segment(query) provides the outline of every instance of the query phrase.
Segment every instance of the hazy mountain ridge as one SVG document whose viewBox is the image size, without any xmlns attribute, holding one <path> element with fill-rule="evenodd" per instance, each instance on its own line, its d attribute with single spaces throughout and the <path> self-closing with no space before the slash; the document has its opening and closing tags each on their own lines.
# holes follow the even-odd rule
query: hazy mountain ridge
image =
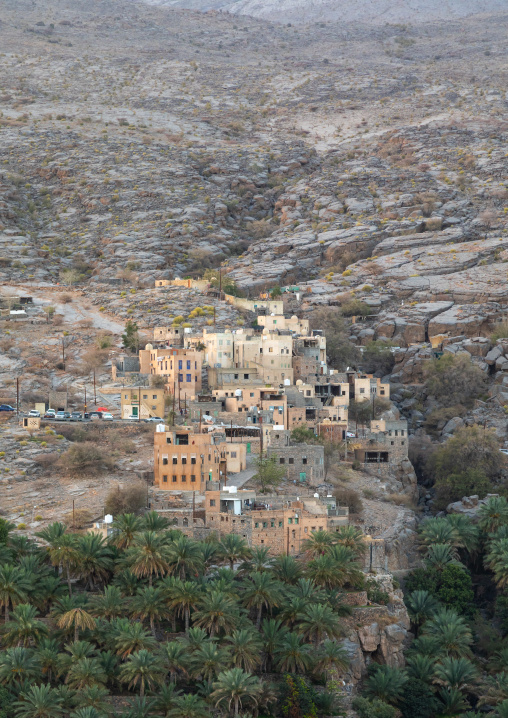
<svg viewBox="0 0 508 718">
<path fill-rule="evenodd" d="M 444 21 L 466 17 L 471 15 L 507 11 L 508 7 L 506 0 L 352 0 L 341 0 L 236 0 L 232 2 L 225 0 L 143 0 L 148 4 L 162 6 L 186 8 L 199 11 L 220 10 L 240 15 L 245 15 L 277 21 L 307 22 L 311 21 L 372 22 L 421 22 Z"/>
</svg>

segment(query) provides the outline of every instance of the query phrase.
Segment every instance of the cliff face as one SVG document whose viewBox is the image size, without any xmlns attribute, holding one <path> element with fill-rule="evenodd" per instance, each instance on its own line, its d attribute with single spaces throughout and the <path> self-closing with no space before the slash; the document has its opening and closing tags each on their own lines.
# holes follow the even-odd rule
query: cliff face
<svg viewBox="0 0 508 718">
<path fill-rule="evenodd" d="M 350 666 L 343 678 L 345 695 L 352 698 L 357 692 L 358 684 L 365 678 L 369 664 L 373 661 L 393 667 L 402 668 L 405 664 L 404 654 L 413 639 L 410 629 L 410 619 L 403 601 L 401 590 L 393 587 L 392 575 L 386 574 L 376 575 L 376 583 L 391 596 L 387 606 L 372 605 L 354 607 L 352 616 L 347 620 L 348 629 L 343 645 L 350 657 Z"/>
</svg>

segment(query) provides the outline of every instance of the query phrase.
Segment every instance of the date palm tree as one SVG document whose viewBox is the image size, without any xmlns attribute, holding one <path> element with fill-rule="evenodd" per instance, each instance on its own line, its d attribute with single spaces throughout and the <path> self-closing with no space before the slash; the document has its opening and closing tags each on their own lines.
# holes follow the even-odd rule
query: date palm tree
<svg viewBox="0 0 508 718">
<path fill-rule="evenodd" d="M 262 624 L 261 635 L 263 643 L 263 660 L 262 665 L 265 672 L 270 670 L 277 649 L 288 632 L 287 628 L 283 625 L 281 620 L 271 618 L 273 619 L 264 619 Z"/>
<path fill-rule="evenodd" d="M 231 657 L 231 653 L 227 648 L 219 646 L 215 641 L 207 641 L 191 655 L 191 667 L 192 675 L 196 677 L 200 676 L 210 685 L 216 676 L 222 671 L 230 665 Z"/>
<path fill-rule="evenodd" d="M 80 708 L 89 707 L 93 708 L 97 711 L 104 713 L 106 713 L 110 710 L 111 704 L 106 700 L 109 696 L 109 691 L 102 685 L 96 684 L 85 688 L 79 692 L 78 700 Z"/>
<path fill-rule="evenodd" d="M 255 707 L 257 705 L 261 690 L 259 679 L 246 673 L 240 668 L 233 668 L 218 674 L 217 681 L 213 684 L 214 689 L 210 697 L 216 707 L 227 706 L 236 718 L 239 716 L 239 709 L 245 704 L 252 703 Z"/>
<path fill-rule="evenodd" d="M 404 687 L 408 679 L 406 672 L 386 665 L 379 665 L 376 669 L 367 679 L 365 683 L 364 690 L 366 695 L 386 702 L 392 705 L 396 705 L 401 699 Z"/>
<path fill-rule="evenodd" d="M 343 646 L 333 640 L 325 640 L 321 645 L 319 650 L 314 668 L 315 672 L 319 674 L 324 674 L 326 680 L 329 680 L 331 671 L 346 671 L 350 662 L 348 654 Z"/>
<path fill-rule="evenodd" d="M 426 549 L 434 544 L 445 544 L 455 548 L 460 541 L 459 535 L 451 523 L 446 518 L 436 517 L 425 519 L 419 530 L 419 539 L 422 546 Z"/>
<path fill-rule="evenodd" d="M 471 656 L 471 651 L 470 646 L 472 642 L 472 635 L 470 630 L 464 619 L 456 614 L 453 610 L 447 609 L 441 609 L 436 613 L 432 619 L 427 621 L 422 630 L 423 635 L 427 636 L 435 641 L 438 654 L 458 658 Z"/>
<path fill-rule="evenodd" d="M 350 524 L 350 525 L 339 527 L 334 535 L 335 543 L 339 545 L 343 545 L 352 550 L 356 559 L 357 558 L 361 557 L 366 553 L 367 545 L 365 542 L 365 538 L 362 530 Z"/>
<path fill-rule="evenodd" d="M 327 592 L 318 586 L 316 584 L 311 578 L 299 578 L 288 592 L 292 597 L 306 601 L 320 602 L 323 603 L 327 601 Z"/>
<path fill-rule="evenodd" d="M 225 562 L 229 562 L 230 568 L 233 569 L 235 562 L 243 561 L 249 558 L 251 554 L 251 551 L 246 541 L 242 537 L 237 534 L 232 533 L 223 536 L 218 546 L 218 557 Z"/>
<path fill-rule="evenodd" d="M 49 685 L 33 685 L 20 695 L 18 700 L 14 704 L 17 718 L 56 718 L 63 715 L 64 711 L 58 692 Z"/>
<path fill-rule="evenodd" d="M 313 659 L 310 646 L 303 642 L 303 638 L 296 633 L 293 632 L 286 634 L 280 646 L 275 651 L 275 657 L 278 669 L 282 672 L 299 673 L 309 671 L 313 663 Z"/>
<path fill-rule="evenodd" d="M 270 555 L 269 548 L 264 546 L 258 546 L 251 548 L 251 557 L 242 563 L 239 568 L 239 572 L 250 575 L 251 573 L 268 571 L 272 567 L 274 560 Z"/>
<path fill-rule="evenodd" d="M 124 611 L 124 600 L 120 589 L 114 585 L 110 585 L 105 588 L 103 593 L 99 595 L 93 595 L 90 600 L 90 613 L 95 617 L 105 619 L 109 621 L 122 615 Z"/>
<path fill-rule="evenodd" d="M 231 659 L 234 666 L 241 668 L 248 673 L 253 673 L 261 662 L 261 656 L 262 642 L 258 634 L 247 628 L 243 629 L 236 629 L 231 635 L 226 637 L 225 642 L 231 647 Z"/>
<path fill-rule="evenodd" d="M 74 629 L 74 641 L 79 641 L 79 631 L 87 629 L 92 630 L 96 626 L 96 621 L 87 609 L 86 600 L 80 597 L 69 597 L 61 598 L 55 605 L 52 614 L 56 621 L 58 627 L 66 631 Z"/>
<path fill-rule="evenodd" d="M 239 619 L 238 605 L 232 597 L 219 591 L 213 590 L 201 599 L 198 610 L 194 614 L 194 625 L 205 628 L 212 638 L 221 631 L 229 633 L 236 627 Z"/>
<path fill-rule="evenodd" d="M 77 709 L 70 713 L 69 718 L 107 718 L 107 714 L 103 711 L 99 710 L 93 706 L 85 706 Z"/>
<path fill-rule="evenodd" d="M 126 662 L 120 669 L 120 680 L 128 684 L 129 689 L 139 686 L 139 695 L 143 698 L 146 688 L 152 689 L 155 685 L 160 683 L 162 678 L 162 668 L 160 660 L 157 655 L 144 649 L 129 655 Z"/>
<path fill-rule="evenodd" d="M 484 560 L 485 565 L 493 571 L 497 585 L 500 589 L 504 587 L 508 584 L 508 538 L 503 538 L 490 542 L 490 549 Z"/>
<path fill-rule="evenodd" d="M 133 596 L 142 584 L 140 579 L 133 574 L 130 569 L 122 569 L 116 573 L 112 585 L 118 587 L 123 597 Z"/>
<path fill-rule="evenodd" d="M 36 655 L 32 649 L 21 647 L 8 648 L 8 649 L 0 654 L 0 682 L 9 687 L 21 686 L 26 682 L 32 681 L 38 678 L 40 674 L 40 667 Z"/>
<path fill-rule="evenodd" d="M 60 577 L 53 575 L 43 576 L 38 582 L 33 600 L 37 606 L 43 613 L 47 613 L 54 602 L 59 599 L 68 592 L 68 587 L 66 588 L 61 582 Z"/>
<path fill-rule="evenodd" d="M 170 526 L 170 521 L 156 511 L 152 511 L 145 513 L 141 520 L 142 528 L 143 531 L 158 532 L 165 532 Z M 173 532 L 169 532 L 171 537 L 182 534 L 178 531 Z"/>
<path fill-rule="evenodd" d="M 94 533 L 87 533 L 78 537 L 77 546 L 76 572 L 85 582 L 87 589 L 94 590 L 96 586 L 104 583 L 107 579 L 113 567 L 112 552 L 106 540 L 98 534 Z"/>
<path fill-rule="evenodd" d="M 172 684 L 175 684 L 179 674 L 187 674 L 190 658 L 183 643 L 176 641 L 165 643 L 162 648 L 161 657 L 165 668 L 170 674 L 170 680 Z"/>
<path fill-rule="evenodd" d="M 69 687 L 77 691 L 81 691 L 88 687 L 96 685 L 103 685 L 107 682 L 107 677 L 98 659 L 91 657 L 84 657 L 74 662 L 70 667 L 66 677 L 66 682 Z"/>
<path fill-rule="evenodd" d="M 342 634 L 342 628 L 337 616 L 327 604 L 310 604 L 306 608 L 300 615 L 297 630 L 300 633 L 308 640 L 313 642 L 316 650 L 326 635 L 329 638 L 336 638 Z"/>
<path fill-rule="evenodd" d="M 172 586 L 166 590 L 167 599 L 170 607 L 176 610 L 177 614 L 184 617 L 185 625 L 185 633 L 188 634 L 190 625 L 190 615 L 191 609 L 195 610 L 202 596 L 202 591 L 197 583 L 190 581 L 184 581 L 177 579 Z"/>
<path fill-rule="evenodd" d="M 176 698 L 174 703 L 174 707 L 169 710 L 166 714 L 166 718 L 209 718 L 210 714 L 210 709 L 203 699 L 196 695 L 191 694 L 187 694 Z"/>
<path fill-rule="evenodd" d="M 422 654 L 418 652 L 408 657 L 407 661 L 408 671 L 408 675 L 412 678 L 419 680 L 427 684 L 431 683 L 434 677 L 434 671 L 436 664 L 435 658 L 432 656 Z"/>
<path fill-rule="evenodd" d="M 115 546 L 120 550 L 126 550 L 132 545 L 135 535 L 143 528 L 143 520 L 131 513 L 123 514 L 116 518 L 113 527 L 113 532 L 109 540 L 111 544 Z"/>
<path fill-rule="evenodd" d="M 415 635 L 418 636 L 418 631 L 421 625 L 435 613 L 439 605 L 437 601 L 428 591 L 422 590 L 412 591 L 406 599 L 407 609 L 412 622 L 416 626 Z"/>
<path fill-rule="evenodd" d="M 303 613 L 309 604 L 309 599 L 301 597 L 293 597 L 289 602 L 285 604 L 279 616 L 286 628 L 293 630 L 296 626 L 299 620 L 300 615 Z"/>
<path fill-rule="evenodd" d="M 167 557 L 167 546 L 164 541 L 163 537 L 153 531 L 144 531 L 135 536 L 131 548 L 127 551 L 126 560 L 130 567 L 131 572 L 138 578 L 148 578 L 150 587 L 152 585 L 154 576 L 165 576 L 169 569 Z"/>
<path fill-rule="evenodd" d="M 259 631 L 261 624 L 263 609 L 270 610 L 274 607 L 281 605 L 283 598 L 280 584 L 267 572 L 254 573 L 243 585 L 243 603 L 249 609 L 254 609 L 256 612 L 256 627 Z"/>
<path fill-rule="evenodd" d="M 182 694 L 178 691 L 173 683 L 164 683 L 158 688 L 157 688 L 153 695 L 154 703 L 154 710 L 166 717 L 170 710 L 175 707 L 175 700 Z"/>
<path fill-rule="evenodd" d="M 429 567 L 441 573 L 448 565 L 463 566 L 456 558 L 456 550 L 451 546 L 447 544 L 434 544 L 428 547 L 424 560 L 425 564 Z"/>
<path fill-rule="evenodd" d="M 36 656 L 42 672 L 42 674 L 49 683 L 51 683 L 58 670 L 60 647 L 59 643 L 56 639 L 44 638 L 38 644 Z"/>
<path fill-rule="evenodd" d="M 184 535 L 180 535 L 171 543 L 168 546 L 167 558 L 170 572 L 175 575 L 179 576 L 181 580 L 185 580 L 185 578 L 191 575 L 197 575 L 203 568 L 202 553 L 198 544 Z"/>
<path fill-rule="evenodd" d="M 485 533 L 490 534 L 495 532 L 500 526 L 508 524 L 508 502 L 505 497 L 492 496 L 479 508 L 478 515 L 478 524 L 480 529 Z"/>
<path fill-rule="evenodd" d="M 300 565 L 293 556 L 279 555 L 274 561 L 272 567 L 272 571 L 276 578 L 285 584 L 290 585 L 294 584 L 300 577 L 302 573 L 302 570 Z"/>
<path fill-rule="evenodd" d="M 309 538 L 305 539 L 302 545 L 302 548 L 308 558 L 314 558 L 326 554 L 333 544 L 334 544 L 335 540 L 334 536 L 330 532 L 320 529 L 312 532 Z"/>
<path fill-rule="evenodd" d="M 441 688 L 438 693 L 438 697 L 442 705 L 439 710 L 439 715 L 443 717 L 449 717 L 461 715 L 467 709 L 468 705 L 462 693 L 457 688 Z"/>
<path fill-rule="evenodd" d="M 473 523 L 469 517 L 461 514 L 448 514 L 446 519 L 453 528 L 458 538 L 457 539 L 455 545 L 459 548 L 466 549 L 469 554 L 473 553 L 477 550 L 479 541 L 479 529 L 477 525 Z"/>
<path fill-rule="evenodd" d="M 77 561 L 78 555 L 76 537 L 74 535 L 67 533 L 65 525 L 59 522 L 55 522 L 46 527 L 35 535 L 42 539 L 48 544 L 45 549 L 51 564 L 65 572 L 68 587 L 69 595 L 72 595 L 71 576 L 71 572 Z"/>
<path fill-rule="evenodd" d="M 112 625 L 112 643 L 116 653 L 123 661 L 130 655 L 141 650 L 154 650 L 157 644 L 152 634 L 146 631 L 143 625 L 137 622 L 132 622 L 127 619 L 117 619 Z"/>
<path fill-rule="evenodd" d="M 2 564 L 0 567 L 0 608 L 4 608 L 5 622 L 9 622 L 9 608 L 25 602 L 28 594 L 31 588 L 31 582 L 22 569 L 10 564 Z"/>
<path fill-rule="evenodd" d="M 148 620 L 152 634 L 155 638 L 155 623 L 168 616 L 169 611 L 166 605 L 164 593 L 162 589 L 158 587 L 149 586 L 144 588 L 139 589 L 136 595 L 131 599 L 130 606 L 130 613 L 134 618 L 138 618 L 142 621 Z"/>
<path fill-rule="evenodd" d="M 35 607 L 29 604 L 19 604 L 13 611 L 10 621 L 5 624 L 2 642 L 7 646 L 13 646 L 15 645 L 27 647 L 39 643 L 40 640 L 47 635 L 47 629 L 46 625 L 37 619 L 38 612 Z"/>
<path fill-rule="evenodd" d="M 477 675 L 477 671 L 471 662 L 465 658 L 459 658 L 445 657 L 435 666 L 435 683 L 450 688 L 454 688 L 463 691 L 469 689 L 476 679 Z"/>
</svg>

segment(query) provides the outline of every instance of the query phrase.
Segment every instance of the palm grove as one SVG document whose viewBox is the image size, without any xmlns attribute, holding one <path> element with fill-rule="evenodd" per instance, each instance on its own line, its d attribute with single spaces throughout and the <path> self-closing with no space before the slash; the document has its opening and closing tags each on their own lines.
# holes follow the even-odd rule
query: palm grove
<svg viewBox="0 0 508 718">
<path fill-rule="evenodd" d="M 343 617 L 351 611 L 343 602 L 343 589 L 361 587 L 365 580 L 358 561 L 365 549 L 360 530 L 346 526 L 333 536 L 320 530 L 311 536 L 300 559 L 283 555 L 272 559 L 265 548 L 250 549 L 242 537 L 233 534 L 198 542 L 171 528 L 167 521 L 154 512 L 139 517 L 128 513 L 117 518 L 113 535 L 107 540 L 95 533 L 71 534 L 62 523 L 54 523 L 38 534 L 39 542 L 11 533 L 12 526 L 0 519 L 0 604 L 5 620 L 0 636 L 0 718 L 84 718 L 166 716 L 173 718 L 198 718 L 211 715 L 224 716 L 322 716 L 338 714 L 332 680 L 347 668 L 347 657 L 338 640 L 344 634 Z"/>
</svg>

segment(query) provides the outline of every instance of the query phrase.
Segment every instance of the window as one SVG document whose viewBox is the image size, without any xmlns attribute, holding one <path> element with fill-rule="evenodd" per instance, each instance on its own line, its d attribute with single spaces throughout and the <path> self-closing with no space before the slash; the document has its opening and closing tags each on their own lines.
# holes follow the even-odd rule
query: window
<svg viewBox="0 0 508 718">
<path fill-rule="evenodd" d="M 269 347 L 269 353 L 273 353 L 273 347 Z"/>
<path fill-rule="evenodd" d="M 250 395 L 250 397 L 254 397 L 254 392 L 251 392 Z"/>
<path fill-rule="evenodd" d="M 308 529 L 306 526 L 304 529 L 304 533 L 308 533 Z"/>
<path fill-rule="evenodd" d="M 172 443 L 171 441 L 171 437 L 166 437 L 166 442 L 167 444 L 171 444 Z"/>
<path fill-rule="evenodd" d="M 190 383 L 192 380 L 192 375 L 187 373 L 186 378 L 187 383 Z"/>
<path fill-rule="evenodd" d="M 237 452 L 235 451 L 231 451 L 230 456 L 231 454 L 231 458 L 236 458 L 237 456 Z"/>
<path fill-rule="evenodd" d="M 360 388 L 360 394 L 364 394 L 365 393 L 365 389 L 364 388 Z"/>
<path fill-rule="evenodd" d="M 189 360 L 187 360 L 187 365 L 186 363 L 187 370 L 190 370 L 191 368 L 191 361 Z"/>
<path fill-rule="evenodd" d="M 146 394 L 144 394 L 143 397 L 144 400 L 148 399 L 148 395 Z"/>
<path fill-rule="evenodd" d="M 404 436 L 404 430 L 401 430 L 401 436 Z"/>
<path fill-rule="evenodd" d="M 392 447 L 395 443 L 394 441 L 391 441 L 391 442 Z"/>
<path fill-rule="evenodd" d="M 178 369 L 181 370 L 182 370 L 183 366 L 182 365 L 182 360 L 179 360 L 178 363 Z"/>
<path fill-rule="evenodd" d="M 194 483 L 196 482 L 196 477 L 195 475 L 191 475 L 191 482 Z"/>
<path fill-rule="evenodd" d="M 186 482 L 186 476 L 184 475 L 181 476 L 181 481 L 184 482 Z"/>
<path fill-rule="evenodd" d="M 182 457 L 182 464 L 185 464 L 183 465 L 187 464 L 187 459 L 184 455 L 184 457 Z"/>
<path fill-rule="evenodd" d="M 168 458 L 166 457 L 164 457 L 162 461 L 163 466 L 164 465 L 168 465 Z"/>
<path fill-rule="evenodd" d="M 172 482 L 176 482 L 175 483 L 177 482 L 177 477 L 176 475 L 172 475 Z"/>
<path fill-rule="evenodd" d="M 267 521 L 264 521 L 263 524 L 263 528 L 267 528 Z"/>
<path fill-rule="evenodd" d="M 196 457 L 191 457 L 191 464 L 194 465 L 196 464 Z"/>
<path fill-rule="evenodd" d="M 289 518 L 288 520 L 288 524 L 293 524 L 293 518 Z"/>
<path fill-rule="evenodd" d="M 244 379 L 248 379 L 247 380 L 249 379 L 249 374 L 244 374 Z"/>
<path fill-rule="evenodd" d="M 289 463 L 290 465 L 294 465 L 294 458 L 292 457 L 289 458 Z"/>
<path fill-rule="evenodd" d="M 271 528 L 274 528 L 275 526 L 275 522 L 272 518 L 271 523 Z"/>
<path fill-rule="evenodd" d="M 178 380 L 179 382 L 183 382 L 183 374 L 179 374 L 178 376 Z"/>
<path fill-rule="evenodd" d="M 285 458 L 281 458 L 280 457 L 279 462 L 281 465 L 285 464 Z"/>
<path fill-rule="evenodd" d="M 297 517 L 295 517 L 294 522 L 296 524 L 300 523 L 299 522 L 299 518 Z"/>
<path fill-rule="evenodd" d="M 281 521 L 279 521 L 279 524 L 278 524 L 281 529 L 283 526 L 283 522 Z"/>
<path fill-rule="evenodd" d="M 172 461 L 173 465 L 177 465 L 178 461 L 177 457 L 173 457 Z"/>
<path fill-rule="evenodd" d="M 307 457 L 303 457 L 302 460 L 302 464 L 305 465 L 307 464 Z"/>
<path fill-rule="evenodd" d="M 255 522 L 255 528 L 258 528 L 258 522 Z"/>
<path fill-rule="evenodd" d="M 152 395 L 152 399 L 155 400 L 157 399 L 157 395 Z"/>
<path fill-rule="evenodd" d="M 163 482 L 166 483 L 167 483 L 168 479 L 168 476 L 167 475 L 163 475 Z"/>
</svg>

